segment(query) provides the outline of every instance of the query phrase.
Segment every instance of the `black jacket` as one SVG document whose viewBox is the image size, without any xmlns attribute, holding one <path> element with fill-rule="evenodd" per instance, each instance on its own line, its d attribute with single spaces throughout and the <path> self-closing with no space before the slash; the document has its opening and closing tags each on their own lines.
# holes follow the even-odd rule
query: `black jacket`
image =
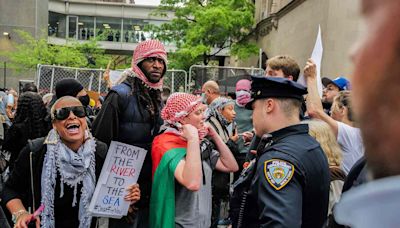
<svg viewBox="0 0 400 228">
<path fill-rule="evenodd" d="M 129 77 L 126 81 L 113 87 L 111 91 L 109 92 L 103 105 L 93 124 L 92 132 L 95 137 L 109 145 L 112 140 L 143 148 L 148 151 L 139 176 L 138 183 L 141 189 L 141 199 L 135 206 L 141 208 L 145 207 L 148 208 L 151 190 L 151 171 L 152 167 L 151 154 L 151 144 L 154 138 L 158 133 L 163 122 L 160 116 L 161 104 L 158 104 L 157 111 L 152 118 L 147 104 L 139 101 L 145 91 L 133 89 Z"/>
<path fill-rule="evenodd" d="M 257 156 L 257 161 L 254 167 L 253 177 L 250 181 L 251 185 L 248 191 L 246 206 L 244 211 L 242 227 L 288 227 L 293 228 L 297 227 L 318 228 L 322 227 L 326 219 L 329 199 L 329 171 L 327 159 L 318 142 L 308 135 L 308 125 L 301 124 L 287 127 L 271 133 L 272 136 L 268 138 L 265 148 L 262 146 L 258 148 Z M 236 227 L 235 220 L 233 226 Z"/>
<path fill-rule="evenodd" d="M 44 143 L 45 137 L 30 141 L 26 147 L 21 152 L 15 164 L 15 167 L 5 185 L 1 195 L 2 202 L 4 205 L 12 199 L 21 199 L 26 209 L 30 208 L 33 212 L 33 203 L 36 210 L 39 206 L 41 201 L 41 181 L 42 169 L 47 147 Z M 106 155 L 107 151 L 107 145 L 99 141 L 96 141 L 96 152 L 95 157 L 96 167 L 95 165 L 96 180 L 99 178 Z M 64 196 L 62 200 L 68 200 L 68 196 L 72 195 L 73 190 L 70 186 L 64 185 Z M 70 208 L 61 208 L 58 214 L 55 213 L 56 218 L 60 214 L 64 217 L 69 214 L 64 214 L 60 211 L 65 209 L 65 212 L 69 213 Z M 55 188 L 55 195 L 59 192 L 59 175 L 57 175 L 57 182 Z M 33 186 L 31 180 L 31 173 L 33 180 Z M 32 167 L 29 165 L 32 159 Z M 78 192 L 80 192 L 81 185 L 80 184 Z M 73 209 L 77 210 L 78 206 Z M 77 197 L 81 195 L 78 193 Z M 55 204 L 57 198 L 55 197 Z"/>
</svg>

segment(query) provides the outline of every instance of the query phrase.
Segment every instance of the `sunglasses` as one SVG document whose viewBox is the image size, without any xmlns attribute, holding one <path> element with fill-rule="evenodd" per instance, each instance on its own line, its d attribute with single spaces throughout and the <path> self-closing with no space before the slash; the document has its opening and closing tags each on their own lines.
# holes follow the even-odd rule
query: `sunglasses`
<svg viewBox="0 0 400 228">
<path fill-rule="evenodd" d="M 73 114 L 79 118 L 85 117 L 86 115 L 86 113 L 84 107 L 80 106 L 74 106 L 72 107 L 66 107 L 55 110 L 53 114 L 54 114 L 54 119 L 59 120 L 64 120 L 68 118 L 72 110 Z"/>
</svg>

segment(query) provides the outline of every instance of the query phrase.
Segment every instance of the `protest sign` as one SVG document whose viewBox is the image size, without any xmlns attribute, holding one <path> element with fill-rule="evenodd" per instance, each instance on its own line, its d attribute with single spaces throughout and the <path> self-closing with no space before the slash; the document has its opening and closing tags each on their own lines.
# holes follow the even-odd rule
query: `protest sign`
<svg viewBox="0 0 400 228">
<path fill-rule="evenodd" d="M 322 93 L 323 89 L 321 79 L 321 68 L 323 53 L 323 45 L 322 43 L 321 28 L 319 24 L 318 31 L 318 32 L 314 48 L 311 55 L 311 59 L 315 62 L 316 66 L 316 73 L 317 73 L 316 77 L 318 92 L 318 93 L 321 99 L 322 97 Z M 305 75 L 300 75 L 299 79 L 296 81 L 299 83 L 305 86 L 306 86 L 306 82 L 304 76 Z"/>
<path fill-rule="evenodd" d="M 105 161 L 91 202 L 89 206 L 89 210 L 93 216 L 100 217 L 120 218 L 123 216 L 127 215 L 130 202 L 124 200 L 124 197 L 127 193 L 126 188 L 130 185 L 136 183 L 138 179 L 147 151 L 145 149 L 122 143 L 114 141 L 112 141 Z"/>
</svg>

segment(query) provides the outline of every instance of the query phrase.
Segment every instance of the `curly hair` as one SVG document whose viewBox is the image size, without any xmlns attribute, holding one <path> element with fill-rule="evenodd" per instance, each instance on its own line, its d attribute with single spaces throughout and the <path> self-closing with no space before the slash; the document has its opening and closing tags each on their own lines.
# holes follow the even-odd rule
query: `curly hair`
<svg viewBox="0 0 400 228">
<path fill-rule="evenodd" d="M 312 120 L 301 121 L 309 125 L 309 134 L 319 142 L 322 149 L 326 155 L 328 160 L 329 166 L 340 166 L 342 162 L 342 151 L 340 147 L 332 130 L 328 124 L 323 121 L 314 119 Z"/>
<path fill-rule="evenodd" d="M 48 132 L 50 125 L 46 120 L 47 111 L 45 106 L 42 100 L 42 97 L 36 93 L 32 92 L 25 92 L 20 96 L 15 117 L 13 123 L 25 123 L 25 129 L 27 133 L 29 139 L 32 139 L 45 136 Z"/>
</svg>

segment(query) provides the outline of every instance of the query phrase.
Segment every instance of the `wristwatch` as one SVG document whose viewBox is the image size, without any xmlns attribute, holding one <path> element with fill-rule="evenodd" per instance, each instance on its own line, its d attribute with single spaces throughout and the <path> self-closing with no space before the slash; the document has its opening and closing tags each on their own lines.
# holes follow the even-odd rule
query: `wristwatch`
<svg viewBox="0 0 400 228">
<path fill-rule="evenodd" d="M 24 209 L 20 210 L 12 214 L 12 222 L 15 224 L 18 220 L 18 219 L 20 216 L 25 214 L 29 214 L 29 212 Z"/>
</svg>

